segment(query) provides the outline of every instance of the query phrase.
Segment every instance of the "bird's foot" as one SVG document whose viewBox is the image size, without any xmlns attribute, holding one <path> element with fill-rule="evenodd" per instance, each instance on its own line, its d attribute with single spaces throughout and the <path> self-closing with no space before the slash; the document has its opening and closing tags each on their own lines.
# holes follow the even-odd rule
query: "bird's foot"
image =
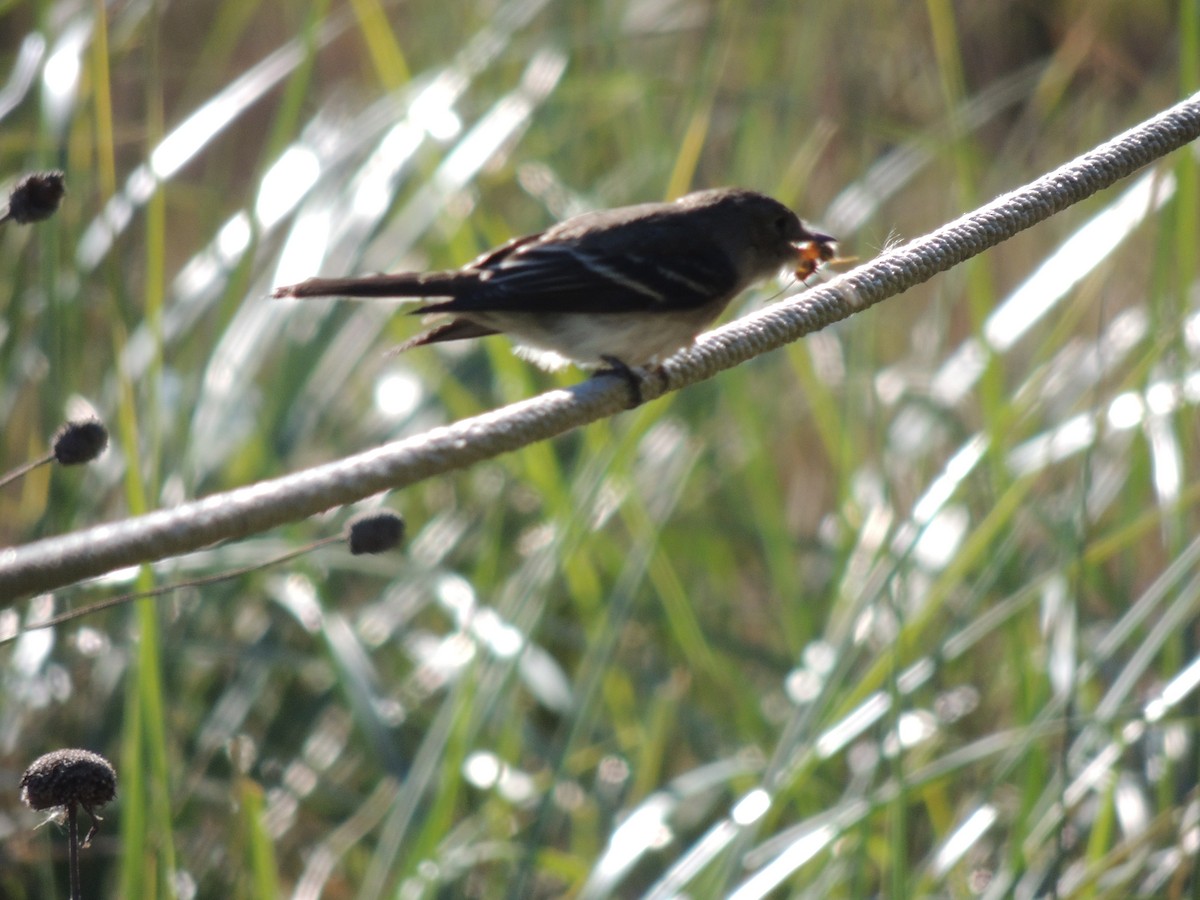
<svg viewBox="0 0 1200 900">
<path fill-rule="evenodd" d="M 642 390 L 642 376 L 636 371 L 617 357 L 605 355 L 600 358 L 606 364 L 606 368 L 598 370 L 593 377 L 602 376 L 617 377 L 624 381 L 629 389 L 631 402 L 628 408 L 633 409 L 641 405 L 644 401 Z"/>
</svg>

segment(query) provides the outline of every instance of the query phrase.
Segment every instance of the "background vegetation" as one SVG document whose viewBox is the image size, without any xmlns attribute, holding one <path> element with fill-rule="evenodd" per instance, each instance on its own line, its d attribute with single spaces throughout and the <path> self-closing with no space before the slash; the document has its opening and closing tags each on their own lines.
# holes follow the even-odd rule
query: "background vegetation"
<svg viewBox="0 0 1200 900">
<path fill-rule="evenodd" d="M 1181 152 L 1166 164 L 879 308 L 704 384 L 555 441 L 378 500 L 409 520 L 405 552 L 367 559 L 331 547 L 284 567 L 125 608 L 0 647 L 0 895 L 16 898 L 65 894 L 63 839 L 17 803 L 20 771 L 50 748 L 86 746 L 116 763 L 119 797 L 83 860 L 88 896 L 293 897 L 810 896 L 1194 896 L 1198 830 L 1196 717 L 1198 570 L 1196 155 Z M 675 195 L 691 188 L 736 183 L 773 193 L 866 258 L 1043 173 L 1200 87 L 1198 3 L 981 3 L 469 0 L 117 3 L 0 1 L 0 159 L 5 174 L 61 166 L 69 197 L 55 220 L 0 232 L 0 467 L 35 457 L 64 417 L 90 404 L 114 431 L 110 452 L 86 471 L 43 471 L 0 493 L 0 544 L 17 544 L 289 472 L 564 384 L 512 358 L 504 339 L 385 357 L 416 325 L 385 304 L 269 302 L 270 287 L 309 275 L 459 264 L 484 248 L 579 210 Z M 2 610 L 0 623 L 261 559 L 341 528 L 344 513 Z"/>
</svg>

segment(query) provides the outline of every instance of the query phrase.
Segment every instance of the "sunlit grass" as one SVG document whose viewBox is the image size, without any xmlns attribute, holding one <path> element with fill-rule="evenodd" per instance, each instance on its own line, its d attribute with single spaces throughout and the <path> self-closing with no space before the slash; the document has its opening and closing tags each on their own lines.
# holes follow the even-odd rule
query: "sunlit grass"
<svg viewBox="0 0 1200 900">
<path fill-rule="evenodd" d="M 1193 891 L 1196 508 L 1196 157 L 1182 152 L 1149 185 L 1160 206 L 1118 205 L 1126 184 L 893 301 L 804 342 L 597 425 L 383 499 L 410 522 L 406 553 L 367 560 L 330 547 L 291 565 L 59 629 L 54 644 L 0 647 L 0 737 L 10 773 L 56 746 L 89 746 L 117 763 L 119 799 L 83 860 L 91 896 L 672 896 L 883 896 L 1184 895 Z M 88 400 L 114 429 L 114 449 L 89 471 L 45 474 L 0 494 L 0 534 L 15 544 L 301 468 L 507 403 L 580 376 L 536 373 L 503 341 L 384 357 L 416 324 L 385 305 L 269 302 L 271 286 L 311 274 L 459 264 L 485 248 L 575 212 L 733 182 L 769 191 L 844 239 L 843 252 L 867 258 L 1087 149 L 1195 88 L 1196 12 L 1046 4 L 1021 14 L 931 2 L 907 11 L 875 4 L 379 4 L 212 4 L 213 10 L 111 8 L 105 40 L 87 40 L 61 125 L 33 91 L 1 121 L 5 173 L 64 165 L 70 194 L 60 216 L 31 230 L 1 227 L 0 442 L 6 467 L 41 453 L 74 397 Z M 11 791 L 1 894 L 33 898 L 64 877 Z M 207 553 L 214 572 L 341 529 L 341 513 Z M 6 10 L 14 36 L 45 24 L 49 55 L 65 45 L 54 3 Z M 394 413 L 375 403 L 381 379 L 414 375 L 420 395 Z M 1102 214 L 1113 252 L 1070 253 L 1071 239 Z M 131 589 L 128 583 L 66 591 L 58 606 Z M 150 159 L 163 179 L 153 190 L 128 178 Z M 168 565 L 137 583 L 177 579 Z"/>
</svg>

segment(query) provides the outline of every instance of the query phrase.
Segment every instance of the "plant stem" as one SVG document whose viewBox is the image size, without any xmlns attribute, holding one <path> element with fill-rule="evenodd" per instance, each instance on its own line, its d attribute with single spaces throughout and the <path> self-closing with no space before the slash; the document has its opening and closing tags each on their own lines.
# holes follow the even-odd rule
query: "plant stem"
<svg viewBox="0 0 1200 900">
<path fill-rule="evenodd" d="M 69 866 L 70 872 L 71 900 L 82 900 L 81 895 L 79 868 L 79 857 L 77 807 L 76 802 L 72 802 L 67 805 L 69 850 Z"/>
</svg>

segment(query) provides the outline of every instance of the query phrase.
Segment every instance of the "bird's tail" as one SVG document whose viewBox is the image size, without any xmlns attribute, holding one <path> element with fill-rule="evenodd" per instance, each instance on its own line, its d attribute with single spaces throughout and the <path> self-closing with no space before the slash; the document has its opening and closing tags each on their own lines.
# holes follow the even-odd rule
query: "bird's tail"
<svg viewBox="0 0 1200 900">
<path fill-rule="evenodd" d="M 430 273 L 402 273 L 340 278 L 312 278 L 296 284 L 276 288 L 271 296 L 278 298 L 304 298 L 334 296 L 366 298 L 409 297 L 455 297 L 469 287 L 478 283 L 478 277 L 457 272 L 434 272 Z"/>
</svg>

